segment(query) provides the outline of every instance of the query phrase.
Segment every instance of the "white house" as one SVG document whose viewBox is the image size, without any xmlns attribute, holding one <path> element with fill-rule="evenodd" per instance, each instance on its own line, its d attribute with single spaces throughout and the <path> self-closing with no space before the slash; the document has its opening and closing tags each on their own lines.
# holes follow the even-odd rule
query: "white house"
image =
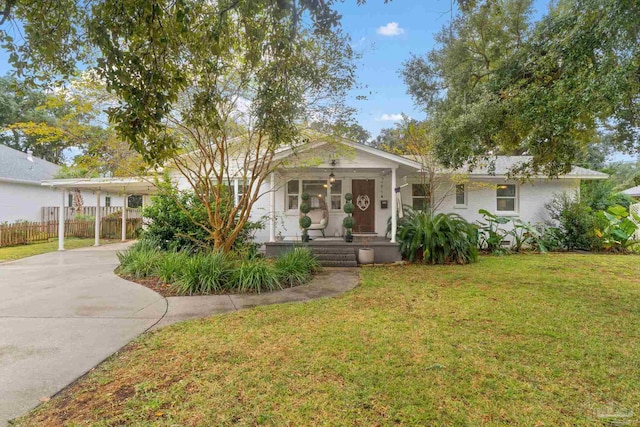
<svg viewBox="0 0 640 427">
<path fill-rule="evenodd" d="M 42 220 L 42 207 L 53 206 L 60 206 L 62 202 L 60 192 L 41 185 L 42 180 L 51 180 L 60 170 L 60 166 L 45 160 L 35 157 L 29 152 L 25 153 L 7 146 L 0 144 L 0 222 L 30 221 L 35 222 Z M 123 200 L 121 196 L 110 194 L 102 194 L 101 206 L 122 206 Z M 93 192 L 83 191 L 84 206 L 95 206 L 97 201 Z M 64 201 L 64 206 L 73 206 L 73 199 L 67 194 Z"/>
<path fill-rule="evenodd" d="M 319 243 L 325 235 L 326 240 L 337 241 L 345 232 L 342 222 L 345 215 L 343 208 L 346 194 L 351 193 L 356 207 L 353 214 L 356 224 L 354 235 L 376 237 L 379 242 L 388 236 L 387 246 L 396 242 L 397 218 L 402 216 L 402 205 L 408 205 L 419 209 L 424 204 L 423 165 L 416 159 L 393 154 L 346 140 L 328 142 L 318 139 L 300 148 L 282 150 L 273 158 L 278 167 L 260 189 L 261 196 L 254 204 L 251 215 L 252 221 L 266 220 L 267 227 L 256 234 L 256 241 L 274 244 L 298 240 L 302 234 L 299 225 L 301 196 L 304 192 L 310 195 L 312 226 L 310 234 Z M 529 159 L 522 156 L 498 156 L 489 164 L 464 173 L 442 171 L 438 176 L 445 184 L 440 187 L 434 199 L 441 201 L 438 207 L 439 212 L 455 212 L 471 222 L 481 219 L 478 209 L 485 209 L 498 215 L 516 217 L 528 222 L 537 223 L 545 220 L 545 204 L 557 193 L 579 191 L 581 180 L 607 179 L 607 174 L 577 167 L 567 174 L 554 179 L 536 175 L 526 181 L 508 179 L 507 174 L 511 168 Z M 98 179 L 49 181 L 44 184 L 60 189 L 79 188 L 86 190 L 119 192 L 126 194 L 153 194 L 149 178 Z M 231 186 L 237 200 L 244 188 L 241 178 L 232 179 Z M 190 189 L 185 179 L 174 172 L 172 176 L 179 188 Z M 232 171 L 231 176 L 239 177 L 243 175 L 243 170 Z"/>
<path fill-rule="evenodd" d="M 265 192 L 272 184 L 273 194 L 261 197 L 254 206 L 252 215 L 254 219 L 275 216 L 275 221 L 270 221 L 268 227 L 256 236 L 258 241 L 269 241 L 298 238 L 302 233 L 298 224 L 300 197 L 303 192 L 309 193 L 312 210 L 324 210 L 326 219 L 325 236 L 344 236 L 342 221 L 345 216 L 343 206 L 345 194 L 352 193 L 356 207 L 353 214 L 356 224 L 353 233 L 384 237 L 395 213 L 402 216 L 401 205 L 408 205 L 420 209 L 424 203 L 424 183 L 421 163 L 407 156 L 399 156 L 364 145 L 347 141 L 336 143 L 314 142 L 294 154 L 288 150 L 278 154 L 277 160 L 287 159 L 265 186 Z M 506 178 L 510 169 L 530 158 L 523 156 L 497 156 L 491 166 L 487 164 L 470 172 L 442 172 L 438 178 L 441 182 L 433 200 L 441 201 L 437 211 L 457 213 L 472 223 L 480 219 L 479 209 L 485 209 L 497 215 L 516 217 L 526 222 L 539 223 L 546 219 L 545 204 L 557 193 L 579 191 L 581 180 L 607 179 L 606 174 L 578 167 L 556 179 L 538 176 L 524 182 Z M 310 231 L 311 236 L 321 236 L 320 231 Z M 395 233 L 390 233 L 390 240 L 394 241 Z"/>
</svg>

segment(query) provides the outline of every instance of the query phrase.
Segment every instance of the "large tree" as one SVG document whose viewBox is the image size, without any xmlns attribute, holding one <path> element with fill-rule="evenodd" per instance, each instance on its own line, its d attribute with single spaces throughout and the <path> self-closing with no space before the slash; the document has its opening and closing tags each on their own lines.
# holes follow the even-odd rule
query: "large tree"
<svg viewBox="0 0 640 427">
<path fill-rule="evenodd" d="M 438 125 L 436 151 L 446 165 L 459 166 L 488 154 L 531 154 L 534 161 L 514 173 L 542 171 L 551 176 L 566 172 L 589 151 L 589 146 L 601 140 L 599 133 L 609 133 L 608 138 L 617 148 L 632 152 L 640 151 L 638 136 L 640 121 L 640 77 L 638 60 L 640 56 L 639 25 L 640 3 L 633 0 L 560 0 L 540 22 L 530 24 L 530 0 L 487 0 L 463 3 L 459 15 L 438 35 L 438 46 L 426 56 L 415 56 L 405 64 L 402 72 L 410 94 Z"/>
</svg>

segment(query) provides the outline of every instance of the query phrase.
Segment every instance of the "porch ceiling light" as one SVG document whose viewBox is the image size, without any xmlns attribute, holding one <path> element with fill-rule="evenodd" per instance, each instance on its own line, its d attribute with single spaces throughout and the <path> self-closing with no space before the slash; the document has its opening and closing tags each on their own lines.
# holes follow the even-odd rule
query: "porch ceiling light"
<svg viewBox="0 0 640 427">
<path fill-rule="evenodd" d="M 329 181 L 331 184 L 335 183 L 335 175 L 332 170 L 329 176 Z"/>
</svg>

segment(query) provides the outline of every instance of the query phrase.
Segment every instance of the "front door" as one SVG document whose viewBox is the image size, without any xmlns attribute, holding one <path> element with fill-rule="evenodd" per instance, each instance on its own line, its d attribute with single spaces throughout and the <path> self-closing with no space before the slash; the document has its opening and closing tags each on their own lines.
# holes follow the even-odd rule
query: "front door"
<svg viewBox="0 0 640 427">
<path fill-rule="evenodd" d="M 375 233 L 375 180 L 358 180 L 354 179 L 352 182 L 352 190 L 353 198 L 352 202 L 355 206 L 353 217 L 355 222 L 354 233 Z"/>
</svg>

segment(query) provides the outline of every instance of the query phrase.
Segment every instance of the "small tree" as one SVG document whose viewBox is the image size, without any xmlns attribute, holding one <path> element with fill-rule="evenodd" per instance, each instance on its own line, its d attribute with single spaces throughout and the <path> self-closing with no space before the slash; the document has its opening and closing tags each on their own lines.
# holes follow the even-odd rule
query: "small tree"
<svg viewBox="0 0 640 427">
<path fill-rule="evenodd" d="M 304 192 L 301 196 L 302 202 L 300 206 L 300 211 L 302 215 L 299 220 L 299 226 L 303 229 L 302 236 L 302 242 L 308 242 L 309 238 L 308 233 L 308 229 L 312 223 L 311 218 L 307 215 L 310 211 L 311 208 L 309 202 L 310 197 L 308 193 Z"/>
<path fill-rule="evenodd" d="M 343 209 L 347 216 L 343 220 L 343 226 L 346 230 L 345 239 L 346 242 L 353 242 L 352 230 L 355 225 L 355 221 L 352 215 L 355 208 L 352 202 L 353 197 L 351 193 L 347 193 L 345 196 L 345 203 Z"/>
</svg>

